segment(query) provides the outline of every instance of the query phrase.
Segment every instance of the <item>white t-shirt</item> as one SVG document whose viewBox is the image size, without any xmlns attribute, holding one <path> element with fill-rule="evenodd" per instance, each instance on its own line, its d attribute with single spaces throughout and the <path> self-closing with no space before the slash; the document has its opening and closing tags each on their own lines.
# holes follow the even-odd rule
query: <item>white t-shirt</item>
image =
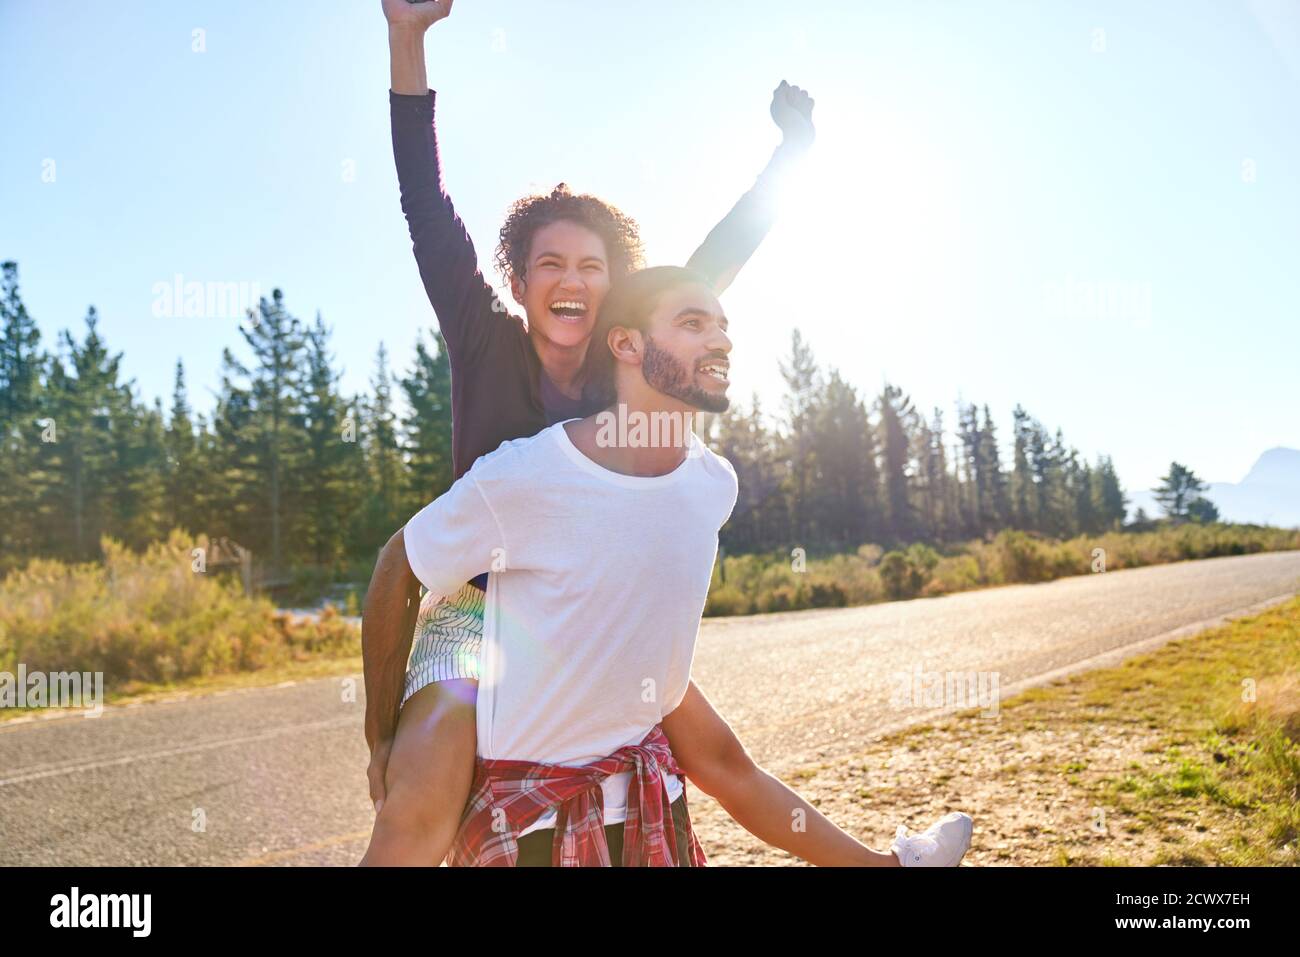
<svg viewBox="0 0 1300 957">
<path fill-rule="evenodd" d="M 529 438 L 508 441 L 480 459 L 449 490 L 410 519 L 403 532 L 408 560 L 418 579 L 434 594 L 453 594 L 469 579 L 489 569 L 476 717 L 479 756 L 578 766 L 606 757 L 622 747 L 639 743 L 686 695 L 694 649 L 718 545 L 718 532 L 736 504 L 737 480 L 732 466 L 693 435 L 686 459 L 664 476 L 634 477 L 606 470 L 576 448 L 561 422 Z M 606 824 L 624 821 L 630 772 L 620 772 L 603 781 Z M 671 774 L 666 781 L 671 801 L 681 794 L 681 783 Z M 520 833 L 555 825 L 554 811 Z"/>
</svg>

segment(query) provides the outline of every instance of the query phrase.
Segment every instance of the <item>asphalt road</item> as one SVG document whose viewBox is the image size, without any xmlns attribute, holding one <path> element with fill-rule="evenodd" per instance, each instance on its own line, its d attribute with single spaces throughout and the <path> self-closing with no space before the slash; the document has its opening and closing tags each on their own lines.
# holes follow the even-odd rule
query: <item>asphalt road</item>
<svg viewBox="0 0 1300 957">
<path fill-rule="evenodd" d="M 75 716 L 0 725 L 0 859 L 5 865 L 354 864 L 363 853 L 373 818 L 366 785 L 362 682 L 359 675 L 206 695 L 182 700 L 108 709 L 97 719 Z M 997 676 L 1001 695 L 1071 670 L 1098 666 L 1273 599 L 1300 592 L 1300 551 L 1189 562 L 876 606 L 704 621 L 694 663 L 694 677 L 762 764 L 777 772 L 854 753 L 863 740 L 886 729 L 932 716 L 935 712 L 893 701 L 900 672 L 974 672 Z"/>
</svg>

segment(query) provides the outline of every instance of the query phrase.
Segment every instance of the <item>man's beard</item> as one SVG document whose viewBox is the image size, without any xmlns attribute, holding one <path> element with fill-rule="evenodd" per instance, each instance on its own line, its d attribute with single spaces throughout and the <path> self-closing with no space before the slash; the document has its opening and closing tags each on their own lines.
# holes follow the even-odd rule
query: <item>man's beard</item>
<svg viewBox="0 0 1300 957">
<path fill-rule="evenodd" d="M 729 398 L 724 394 L 711 394 L 693 383 L 691 373 L 670 353 L 657 347 L 648 334 L 645 338 L 645 354 L 642 364 L 642 371 L 647 384 L 661 393 L 678 399 L 699 410 L 712 413 L 725 412 L 729 407 Z"/>
</svg>

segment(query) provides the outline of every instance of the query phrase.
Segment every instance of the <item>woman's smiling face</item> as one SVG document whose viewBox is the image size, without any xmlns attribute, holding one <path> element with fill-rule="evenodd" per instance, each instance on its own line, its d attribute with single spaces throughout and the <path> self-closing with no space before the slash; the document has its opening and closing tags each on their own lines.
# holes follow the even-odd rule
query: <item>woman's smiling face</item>
<svg viewBox="0 0 1300 957">
<path fill-rule="evenodd" d="M 511 284 L 514 297 L 525 310 L 530 331 L 561 347 L 579 346 L 590 338 L 598 309 L 610 287 L 611 279 L 606 244 L 597 233 L 586 227 L 567 220 L 559 220 L 538 229 L 532 238 L 524 279 L 514 278 Z"/>
</svg>

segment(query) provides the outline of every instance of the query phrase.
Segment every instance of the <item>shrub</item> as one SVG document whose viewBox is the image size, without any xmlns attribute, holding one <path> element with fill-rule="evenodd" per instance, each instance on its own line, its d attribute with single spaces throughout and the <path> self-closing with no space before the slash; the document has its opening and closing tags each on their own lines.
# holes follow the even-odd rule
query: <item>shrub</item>
<svg viewBox="0 0 1300 957">
<path fill-rule="evenodd" d="M 915 543 L 908 547 L 905 553 L 909 562 L 916 568 L 920 570 L 927 580 L 941 559 L 939 553 L 929 545 L 922 543 Z"/>
<path fill-rule="evenodd" d="M 713 589 L 729 590 L 710 600 L 705 614 L 736 614 L 864 604 L 884 599 L 900 599 L 943 594 L 983 586 L 1017 582 L 1034 582 L 1093 572 L 1093 550 L 1101 548 L 1106 571 L 1192 558 L 1300 548 L 1300 531 L 1223 524 L 1203 525 L 1188 523 L 1180 526 L 1158 525 L 1148 532 L 1109 532 L 1099 535 L 1081 535 L 1064 541 L 1040 538 L 1021 531 L 1005 530 L 990 541 L 975 540 L 956 547 L 945 557 L 929 545 L 917 544 L 884 554 L 879 546 L 865 543 L 854 553 L 807 559 L 804 572 L 794 572 L 788 551 L 728 556 L 714 570 Z"/>
<path fill-rule="evenodd" d="M 879 574 L 886 593 L 892 599 L 910 598 L 916 594 L 921 584 L 915 569 L 904 552 L 892 551 L 883 556 L 879 568 Z"/>
<path fill-rule="evenodd" d="M 759 597 L 757 604 L 757 612 L 770 612 L 791 610 L 797 607 L 797 599 L 795 590 L 787 586 L 783 586 L 765 593 Z"/>
<path fill-rule="evenodd" d="M 725 585 L 718 587 L 711 588 L 706 602 L 705 615 L 710 616 L 725 616 L 749 614 L 752 610 L 749 602 L 738 589 L 730 585 Z"/>
<path fill-rule="evenodd" d="M 847 603 L 847 597 L 843 589 L 837 584 L 831 583 L 813 583 L 809 593 L 809 603 L 811 607 L 844 607 Z"/>
<path fill-rule="evenodd" d="M 194 571 L 193 549 L 206 547 L 207 542 L 177 532 L 137 554 L 109 538 L 102 541 L 103 563 L 70 564 L 38 559 L 0 581 L 0 658 L 41 671 L 102 671 L 110 685 L 131 681 L 166 682 L 193 676 L 257 669 L 315 655 L 356 655 L 360 649 L 358 629 L 327 610 L 319 620 L 288 621 L 266 598 L 245 596 L 237 579 Z"/>
<path fill-rule="evenodd" d="M 976 588 L 981 584 L 981 578 L 979 565 L 975 558 L 969 555 L 962 555 L 942 558 L 936 566 L 931 580 L 924 589 L 925 595 L 937 595 Z"/>
<path fill-rule="evenodd" d="M 1035 582 L 1047 580 L 1051 577 L 1049 556 L 1037 541 L 1022 531 L 1012 530 L 1005 530 L 997 534 L 994 544 L 1002 565 L 1002 580 L 1009 583 L 1016 582 Z"/>
<path fill-rule="evenodd" d="M 863 544 L 857 551 L 857 556 L 865 562 L 867 566 L 872 567 L 877 566 L 883 557 L 884 551 L 879 545 L 871 544 Z"/>
</svg>

